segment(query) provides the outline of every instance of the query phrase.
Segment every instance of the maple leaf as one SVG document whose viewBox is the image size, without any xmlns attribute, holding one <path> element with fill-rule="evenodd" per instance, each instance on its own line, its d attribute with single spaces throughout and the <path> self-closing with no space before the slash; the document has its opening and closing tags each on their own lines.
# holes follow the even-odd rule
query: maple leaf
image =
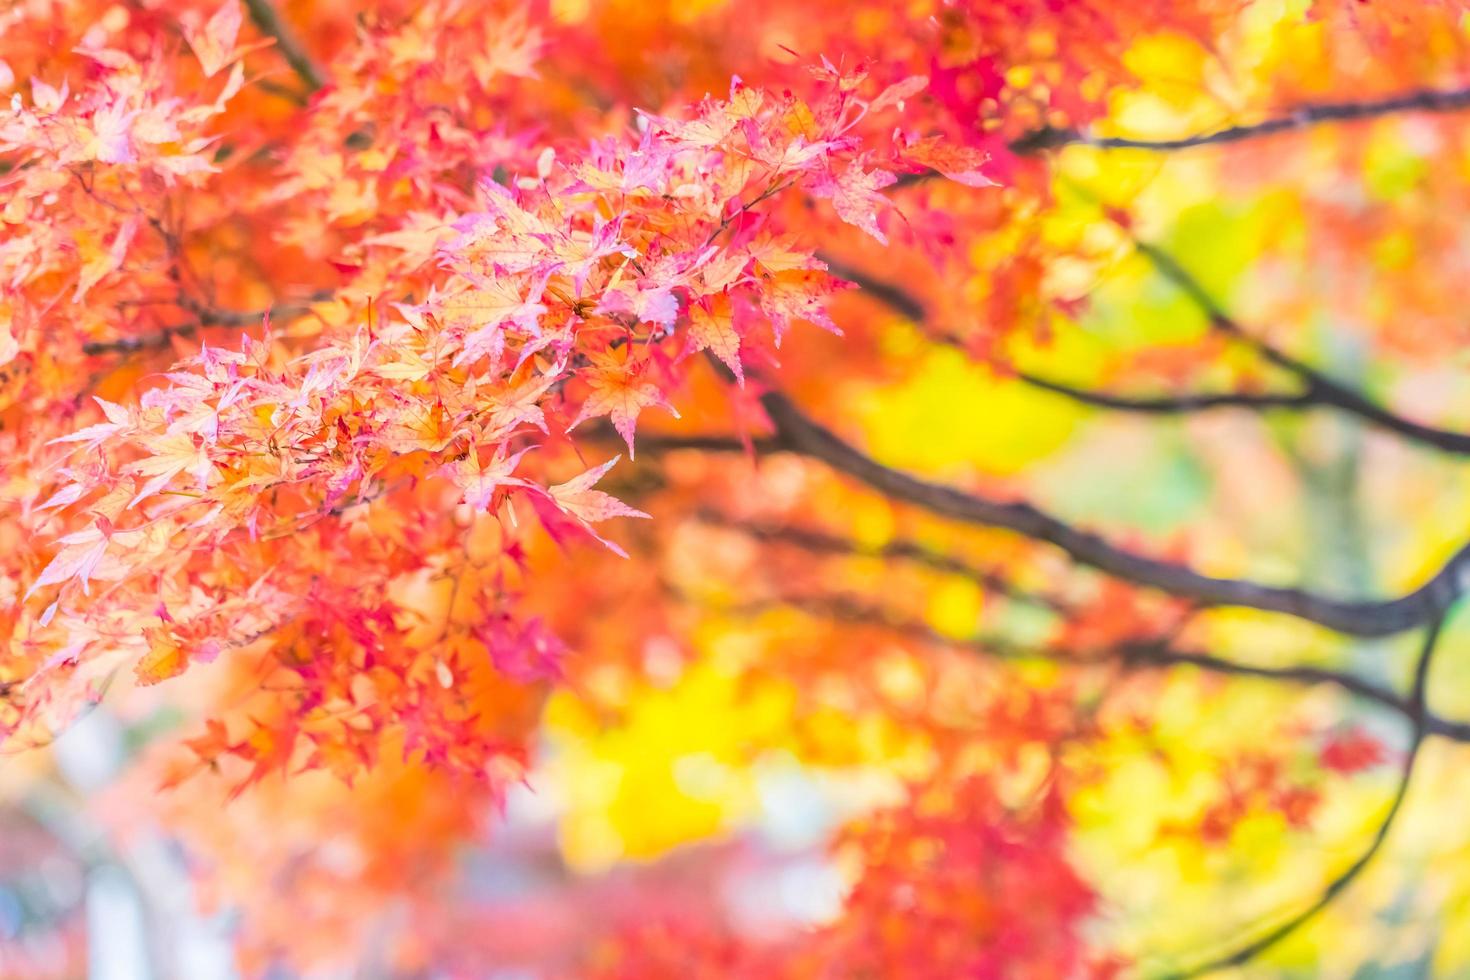
<svg viewBox="0 0 1470 980">
<path fill-rule="evenodd" d="M 203 444 L 197 444 L 190 434 L 180 431 L 149 439 L 146 444 L 152 455 L 129 466 L 130 473 L 150 478 L 139 489 L 128 506 L 131 508 L 162 490 L 178 474 L 188 471 L 193 474 L 200 489 L 205 488 L 210 475 L 214 470 L 214 462 Z"/>
<path fill-rule="evenodd" d="M 861 229 L 886 246 L 888 241 L 878 224 L 876 212 L 891 205 L 885 196 L 877 192 L 893 183 L 897 179 L 893 173 L 879 169 L 865 171 L 858 161 L 853 161 L 839 174 L 827 172 L 812 186 L 812 192 L 819 197 L 832 199 L 835 210 L 844 221 Z"/>
<path fill-rule="evenodd" d="M 592 488 L 621 458 L 614 457 L 604 463 L 588 470 L 571 480 L 548 488 L 547 493 L 561 509 L 585 523 L 597 522 L 620 516 L 648 518 L 648 514 L 632 508 L 606 493 Z"/>
<path fill-rule="evenodd" d="M 662 283 L 649 286 L 641 286 L 630 289 L 617 288 L 608 291 L 595 311 L 601 314 L 618 314 L 629 315 L 638 321 L 656 323 L 667 327 L 674 323 L 678 314 L 678 302 L 669 284 Z"/>
<path fill-rule="evenodd" d="M 132 144 L 132 127 L 141 110 L 130 108 L 122 99 L 99 107 L 93 114 L 91 124 L 93 133 L 86 150 L 86 155 L 104 163 L 133 163 L 138 159 Z"/>
<path fill-rule="evenodd" d="M 740 336 L 734 326 L 733 308 L 729 296 L 721 294 L 712 298 L 707 305 L 697 304 L 690 307 L 689 337 L 695 351 L 709 350 L 733 372 L 739 384 L 743 385 L 743 370 L 740 358 Z"/>
<path fill-rule="evenodd" d="M 570 516 L 586 532 L 621 557 L 629 557 L 622 548 L 598 534 L 592 524 L 618 517 L 649 518 L 648 514 L 626 505 L 611 495 L 592 488 L 621 457 L 614 457 L 603 464 L 588 470 L 569 481 L 545 489 L 545 498 L 554 505 L 556 512 Z M 554 534 L 556 528 L 543 517 L 543 521 Z"/>
<path fill-rule="evenodd" d="M 398 229 L 367 236 L 362 241 L 364 245 L 373 245 L 397 249 L 406 253 L 414 259 L 425 260 L 442 251 L 443 247 L 454 233 L 448 222 L 444 217 L 430 213 L 416 211 L 406 215 Z"/>
<path fill-rule="evenodd" d="M 752 244 L 748 250 L 763 271 L 771 273 L 779 273 L 794 270 L 826 270 L 826 264 L 815 257 L 810 250 L 803 250 L 791 239 L 764 238 Z"/>
<path fill-rule="evenodd" d="M 425 359 L 419 352 L 407 347 L 394 348 L 396 359 L 372 366 L 372 373 L 379 377 L 394 380 L 419 381 L 431 374 L 435 367 L 434 363 Z"/>
<path fill-rule="evenodd" d="M 212 77 L 237 57 L 234 46 L 242 24 L 241 6 L 238 0 L 226 0 L 223 5 L 201 24 L 197 16 L 187 18 L 181 25 L 185 37 L 200 63 L 206 78 Z"/>
<path fill-rule="evenodd" d="M 189 664 L 189 656 L 183 645 L 166 629 L 149 629 L 146 634 L 149 640 L 149 649 L 134 665 L 135 676 L 141 685 L 150 686 L 183 673 Z"/>
<path fill-rule="evenodd" d="M 443 246 L 442 253 L 450 266 L 472 276 L 478 274 L 474 263 L 481 263 L 502 272 L 546 271 L 547 262 L 555 258 L 553 248 L 563 237 L 561 230 L 546 217 L 521 203 L 514 193 L 491 180 L 479 184 L 484 200 L 485 211 L 465 215 L 451 225 L 459 235 Z"/>
<path fill-rule="evenodd" d="M 840 63 L 835 65 L 823 54 L 820 58 L 820 64 L 807 66 L 808 73 L 818 80 L 835 85 L 842 91 L 847 92 L 856 90 L 868 76 L 869 72 L 866 66 L 860 64 L 852 69 L 846 69 Z"/>
<path fill-rule="evenodd" d="M 474 634 L 483 643 L 496 670 L 518 681 L 533 682 L 560 677 L 562 670 L 562 661 L 566 653 L 566 645 L 550 631 L 540 617 L 534 617 L 519 626 L 507 616 L 498 616 L 474 628 Z"/>
<path fill-rule="evenodd" d="M 77 442 L 85 444 L 83 448 L 94 449 L 109 439 L 131 428 L 132 422 L 126 409 L 95 395 L 93 399 L 101 408 L 108 421 L 87 426 L 74 432 L 50 440 L 50 444 L 57 444 Z"/>
<path fill-rule="evenodd" d="M 578 415 L 568 427 L 569 431 L 589 418 L 608 416 L 615 429 L 624 439 L 632 459 L 634 452 L 634 432 L 637 418 L 644 408 L 654 405 L 664 407 L 677 418 L 679 414 L 666 400 L 657 386 L 642 378 L 639 366 L 619 362 L 615 355 L 597 355 L 592 360 L 592 367 L 582 373 L 591 390 Z"/>
<path fill-rule="evenodd" d="M 751 256 L 744 248 L 716 254 L 701 264 L 697 271 L 705 291 L 716 293 L 723 291 L 748 279 L 746 271 Z"/>
<path fill-rule="evenodd" d="M 214 762 L 217 758 L 231 750 L 233 745 L 229 738 L 226 725 L 218 719 L 212 718 L 205 721 L 205 734 L 196 737 L 185 739 L 181 742 L 205 762 Z"/>
<path fill-rule="evenodd" d="M 63 81 L 62 86 L 58 89 L 37 78 L 32 77 L 31 82 L 31 94 L 34 106 L 39 112 L 47 114 L 54 114 L 60 111 L 67 101 L 70 93 L 68 82 Z"/>
<path fill-rule="evenodd" d="M 462 491 L 461 502 L 480 510 L 489 510 L 497 492 L 506 487 L 525 487 L 529 485 L 525 480 L 512 475 L 521 459 L 529 449 L 523 449 L 507 456 L 503 447 L 487 462 L 482 464 L 473 450 L 463 459 L 453 464 L 452 481 Z"/>
<path fill-rule="evenodd" d="M 835 334 L 841 335 L 841 330 L 832 320 L 826 308 L 826 299 L 837 289 L 846 287 L 825 274 L 812 270 L 795 269 L 767 277 L 758 296 L 760 308 L 770 320 L 777 347 L 794 320 L 804 320 L 824 328 Z"/>
<path fill-rule="evenodd" d="M 535 78 L 537 73 L 535 65 L 545 41 L 542 29 L 530 24 L 525 10 L 518 9 L 497 21 L 486 19 L 487 27 L 493 25 L 484 44 L 476 46 L 469 66 L 482 86 L 487 86 L 498 75 L 503 74 L 525 78 Z"/>
<path fill-rule="evenodd" d="M 1360 727 L 1355 727 L 1334 734 L 1325 743 L 1319 752 L 1319 761 L 1323 767 L 1342 774 L 1351 774 L 1370 768 L 1387 760 L 1389 755 L 1382 741 Z"/>
<path fill-rule="evenodd" d="M 80 302 L 92 288 L 105 277 L 121 267 L 134 237 L 142 222 L 139 218 L 134 217 L 125 221 L 117 230 L 109 247 L 106 252 L 94 251 L 84 262 L 73 297 L 73 302 Z"/>
<path fill-rule="evenodd" d="M 651 132 L 657 137 L 678 147 L 687 148 L 709 149 L 719 145 L 729 137 L 739 124 L 740 120 L 730 113 L 722 103 L 710 102 L 702 107 L 698 118 L 684 121 L 643 114 Z"/>
<path fill-rule="evenodd" d="M 539 335 L 539 317 L 549 309 L 541 300 L 550 275 L 549 271 L 543 273 L 523 291 L 514 280 L 495 278 L 484 279 L 479 277 L 476 287 L 440 301 L 441 307 L 451 323 L 468 329 L 461 342 L 461 350 L 452 361 L 455 368 L 487 356 L 494 364 L 504 349 L 504 334 L 507 325 L 514 326 L 524 333 L 534 336 Z"/>
<path fill-rule="evenodd" d="M 553 374 L 532 377 L 510 388 L 499 391 L 488 398 L 485 408 L 486 415 L 485 438 L 498 440 L 506 437 L 522 426 L 531 425 L 543 432 L 547 431 L 544 412 L 539 402 L 557 379 Z"/>
<path fill-rule="evenodd" d="M 974 187 L 996 186 L 996 182 L 981 172 L 981 168 L 990 158 L 989 154 L 940 136 L 931 136 L 912 142 L 900 141 L 899 155 L 902 160 L 918 168 L 936 171 L 948 178 L 964 185 Z"/>
<path fill-rule="evenodd" d="M 735 119 L 753 119 L 758 115 L 764 104 L 765 96 L 761 89 L 744 84 L 738 75 L 732 79 L 727 111 Z"/>
<path fill-rule="evenodd" d="M 122 566 L 109 555 L 109 549 L 116 543 L 118 554 L 125 555 L 143 541 L 146 533 L 137 529 L 119 530 L 103 512 L 115 510 L 113 503 L 125 494 L 114 493 L 93 505 L 92 512 L 96 515 L 92 524 L 58 538 L 61 547 L 24 595 L 27 600 L 42 587 L 75 579 L 85 595 L 90 594 L 90 581 L 94 576 L 105 579 L 117 577 Z"/>
<path fill-rule="evenodd" d="M 77 482 L 68 485 L 57 491 L 45 501 L 37 506 L 37 511 L 43 511 L 49 509 L 64 507 L 78 500 L 89 488 L 85 483 Z"/>
<path fill-rule="evenodd" d="M 83 530 L 66 535 L 58 540 L 62 547 L 33 582 L 24 597 L 28 599 L 40 588 L 75 578 L 81 586 L 84 594 L 89 594 L 89 578 L 107 551 L 110 535 L 94 525 Z"/>
<path fill-rule="evenodd" d="M 927 88 L 929 83 L 928 77 L 924 75 L 913 75 L 889 86 L 871 100 L 868 106 L 869 112 L 877 112 L 892 106 L 901 108 L 904 101 Z"/>
</svg>

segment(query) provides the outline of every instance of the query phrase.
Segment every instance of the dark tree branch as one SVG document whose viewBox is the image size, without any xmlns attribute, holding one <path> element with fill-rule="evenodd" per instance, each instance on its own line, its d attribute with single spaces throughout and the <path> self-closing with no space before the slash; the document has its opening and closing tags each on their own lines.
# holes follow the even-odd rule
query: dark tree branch
<svg viewBox="0 0 1470 980">
<path fill-rule="evenodd" d="M 920 325 L 930 327 L 927 308 L 917 297 L 899 285 L 871 276 L 851 265 L 824 253 L 818 253 L 818 258 L 826 264 L 829 273 L 856 285 L 867 295 L 877 300 L 901 316 Z M 941 340 L 959 346 L 959 338 L 944 334 Z"/>
<path fill-rule="evenodd" d="M 1153 644 L 1123 644 L 1116 649 L 1117 655 L 1125 664 L 1164 667 L 1192 666 L 1211 673 L 1312 686 L 1326 683 L 1405 716 L 1412 717 L 1413 707 L 1410 699 L 1349 672 L 1311 666 L 1274 667 L 1239 662 L 1204 653 L 1180 650 Z M 1470 722 L 1457 721 L 1430 714 L 1426 718 L 1426 733 L 1460 742 L 1470 742 Z"/>
<path fill-rule="evenodd" d="M 315 92 L 324 85 L 324 77 L 319 68 L 308 55 L 293 32 L 283 21 L 271 0 L 245 0 L 246 7 L 254 24 L 263 34 L 274 39 L 281 55 L 306 85 L 309 92 Z"/>
<path fill-rule="evenodd" d="M 118 338 L 110 341 L 93 341 L 85 343 L 82 348 L 84 355 L 95 356 L 116 353 L 132 353 L 145 350 L 157 350 L 166 347 L 173 337 L 191 336 L 206 327 L 243 327 L 259 325 L 268 314 L 283 317 L 295 317 L 310 312 L 310 306 L 303 304 L 285 304 L 265 310 L 251 311 L 223 310 L 202 305 L 185 299 L 169 303 L 188 310 L 194 314 L 194 320 L 167 327 L 145 335 Z M 316 301 L 327 298 L 325 294 L 315 294 L 311 300 Z"/>
<path fill-rule="evenodd" d="M 1196 279 L 1167 253 L 1149 243 L 1135 242 L 1136 248 L 1155 265 L 1159 272 L 1185 292 L 1209 319 L 1212 328 L 1255 351 L 1266 361 L 1296 377 L 1304 387 L 1298 393 L 1213 393 L 1145 398 L 1092 391 L 1024 373 L 1016 375 L 1023 382 L 1094 407 L 1146 414 L 1176 414 L 1230 407 L 1258 410 L 1301 410 L 1317 407 L 1333 408 L 1409 440 L 1451 454 L 1470 455 L 1470 434 L 1435 428 L 1399 416 L 1346 385 L 1251 334 L 1221 308 Z M 934 341 L 965 349 L 962 339 L 929 324 L 925 306 L 902 287 L 879 279 L 836 260 L 824 257 L 832 273 L 859 286 L 864 292 L 921 327 Z"/>
<path fill-rule="evenodd" d="M 1153 263 L 1156 269 L 1183 290 L 1207 316 L 1215 329 L 1251 348 L 1269 362 L 1297 377 L 1305 386 L 1304 396 L 1310 404 L 1330 406 L 1411 440 L 1448 453 L 1470 454 L 1470 434 L 1443 430 L 1421 424 L 1394 414 L 1356 391 L 1250 333 L 1224 312 L 1198 281 L 1171 256 L 1155 246 L 1138 241 L 1136 248 Z"/>
<path fill-rule="evenodd" d="M 1015 376 L 1026 384 L 1092 407 L 1139 414 L 1185 414 L 1224 408 L 1243 408 L 1261 411 L 1283 409 L 1297 410 L 1311 407 L 1315 402 L 1311 392 L 1291 393 L 1280 392 L 1260 393 L 1236 392 L 1188 394 L 1172 396 L 1123 396 L 1077 387 L 1019 371 Z"/>
<path fill-rule="evenodd" d="M 715 434 L 696 434 L 684 435 L 664 434 L 655 432 L 645 433 L 640 432 L 637 437 L 637 449 L 655 452 L 668 452 L 688 450 L 716 452 L 743 453 L 750 451 L 759 456 L 777 451 L 782 448 L 776 440 L 765 438 L 752 438 L 747 442 L 738 437 Z M 592 435 L 620 442 L 622 437 L 609 425 L 588 429 Z"/>
<path fill-rule="evenodd" d="M 1442 90 L 1428 89 L 1377 99 L 1306 104 L 1286 113 L 1256 123 L 1236 125 L 1179 138 L 1158 140 L 1097 136 L 1076 128 L 1040 127 L 1009 141 L 1008 149 L 1019 156 L 1034 156 L 1071 145 L 1085 145 L 1103 149 L 1132 149 L 1156 152 L 1171 152 L 1203 146 L 1228 144 L 1268 137 L 1325 123 L 1349 122 L 1409 112 L 1448 114 L 1470 109 L 1470 87 Z M 889 189 L 902 190 L 940 176 L 936 171 L 927 170 L 899 176 Z"/>
<path fill-rule="evenodd" d="M 1349 865 L 1331 880 L 1312 904 L 1259 937 L 1246 943 L 1232 952 L 1187 969 L 1166 974 L 1159 980 L 1184 980 L 1243 964 L 1275 945 L 1318 915 L 1363 872 L 1382 847 L 1403 804 L 1423 741 L 1432 729 L 1426 703 L 1428 673 L 1444 619 L 1442 615 L 1430 623 L 1416 665 L 1407 713 L 1411 726 L 1409 747 L 1405 755 L 1397 787 L 1389 807 L 1368 847 Z"/>
<path fill-rule="evenodd" d="M 1353 121 L 1406 112 L 1450 113 L 1470 109 L 1470 87 L 1445 90 L 1421 90 L 1384 98 L 1356 101 L 1326 102 L 1303 105 L 1285 114 L 1251 124 L 1237 125 L 1214 131 L 1175 139 L 1155 140 L 1095 136 L 1076 129 L 1041 128 L 1012 141 L 1009 148 L 1019 155 L 1029 155 L 1073 144 L 1081 144 L 1108 149 L 1135 149 L 1164 152 L 1208 145 L 1233 143 L 1270 136 L 1323 123 Z"/>
<path fill-rule="evenodd" d="M 82 349 L 83 353 L 89 356 L 98 356 L 115 353 L 131 353 L 144 350 L 156 350 L 167 346 L 170 339 L 175 336 L 188 336 L 198 331 L 203 325 L 197 321 L 164 328 L 148 335 L 118 338 L 110 341 L 90 341 L 83 344 Z"/>
<path fill-rule="evenodd" d="M 1014 531 L 1027 537 L 1055 545 L 1074 560 L 1115 577 L 1204 605 L 1241 607 L 1291 615 L 1348 635 L 1387 636 L 1435 621 L 1463 593 L 1470 568 L 1470 545 L 1461 548 L 1429 581 L 1399 598 L 1361 601 L 1344 600 L 1299 589 L 1203 575 L 1183 565 L 1134 553 L 1071 525 L 1024 502 L 1001 501 L 924 480 L 880 464 L 811 419 L 778 391 L 762 395 L 762 404 L 774 424 L 780 447 L 820 460 L 886 496 L 965 523 Z"/>
<path fill-rule="evenodd" d="M 808 528 L 736 520 L 710 511 L 701 511 L 694 515 L 696 520 L 707 525 L 732 530 L 759 542 L 785 545 L 816 553 L 913 562 L 936 571 L 969 579 L 997 595 L 1057 612 L 1068 612 L 1069 606 L 1058 597 L 1022 589 L 999 572 L 978 567 L 955 557 L 928 549 L 913 541 L 898 538 L 876 546 L 865 546 L 845 538 Z"/>
<path fill-rule="evenodd" d="M 848 596 L 807 596 L 746 603 L 723 610 L 747 616 L 773 608 L 793 608 L 818 618 L 884 629 L 920 643 L 966 650 L 1005 661 L 1043 661 L 1078 667 L 1118 665 L 1128 669 L 1169 669 L 1186 666 L 1208 673 L 1306 686 L 1329 685 L 1413 720 L 1416 710 L 1414 700 L 1348 672 L 1310 666 L 1266 666 L 1243 663 L 1203 652 L 1177 649 L 1163 642 L 1125 642 L 1092 651 L 1071 652 L 1034 645 L 1017 644 L 1002 637 L 955 638 L 941 634 L 922 622 L 900 618 L 880 607 Z M 1470 742 L 1470 724 L 1424 712 L 1424 736 L 1434 735 L 1458 742 Z"/>
</svg>

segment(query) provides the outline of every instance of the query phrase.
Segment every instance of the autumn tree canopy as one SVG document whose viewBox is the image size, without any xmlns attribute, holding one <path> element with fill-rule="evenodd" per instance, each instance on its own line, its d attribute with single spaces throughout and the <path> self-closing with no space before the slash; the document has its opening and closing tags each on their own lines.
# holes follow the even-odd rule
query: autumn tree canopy
<svg viewBox="0 0 1470 980">
<path fill-rule="evenodd" d="M 247 977 L 921 978 L 1461 975 L 1470 969 L 1470 754 L 1470 628 L 1457 613 L 1470 581 L 1470 327 L 1460 293 L 1470 273 L 1470 13 L 1453 1 L 559 0 L 345 4 L 305 0 L 19 0 L 0 13 L 0 774 L 0 977 L 78 977 L 134 934 L 149 977 L 197 977 L 223 962 Z M 110 881 L 140 914 L 135 930 L 102 912 Z"/>
</svg>

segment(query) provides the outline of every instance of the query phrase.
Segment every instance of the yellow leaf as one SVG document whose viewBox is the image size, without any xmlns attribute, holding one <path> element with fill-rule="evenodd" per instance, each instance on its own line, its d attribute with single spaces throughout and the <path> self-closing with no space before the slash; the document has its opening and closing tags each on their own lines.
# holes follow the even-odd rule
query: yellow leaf
<svg viewBox="0 0 1470 980">
<path fill-rule="evenodd" d="M 152 685 L 180 674 L 188 667 L 188 658 L 183 648 L 172 636 L 165 633 L 159 633 L 154 637 L 149 652 L 140 659 L 135 666 L 135 672 L 138 682 L 143 685 Z"/>
</svg>

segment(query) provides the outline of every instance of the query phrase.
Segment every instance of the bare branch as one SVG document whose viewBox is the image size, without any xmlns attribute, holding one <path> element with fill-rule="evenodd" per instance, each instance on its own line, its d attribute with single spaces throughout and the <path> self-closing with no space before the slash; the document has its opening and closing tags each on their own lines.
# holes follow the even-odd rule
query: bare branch
<svg viewBox="0 0 1470 980">
<path fill-rule="evenodd" d="M 1246 331 L 1240 324 L 1227 315 L 1197 280 L 1171 256 L 1152 244 L 1136 242 L 1137 250 L 1147 257 L 1162 274 L 1179 286 L 1209 318 L 1214 328 L 1256 351 L 1266 360 L 1300 379 L 1306 388 L 1303 396 L 1309 404 L 1331 406 L 1405 438 L 1449 453 L 1470 455 L 1470 434 L 1437 429 L 1398 416 L 1352 389 Z"/>
<path fill-rule="evenodd" d="M 740 453 L 751 452 L 757 455 L 778 451 L 781 447 L 777 441 L 764 438 L 752 438 L 747 442 L 736 436 L 709 434 L 672 435 L 654 432 L 644 433 L 640 432 L 637 437 L 637 449 L 655 452 L 669 452 L 687 450 Z M 614 441 L 621 441 L 621 437 L 609 425 L 588 430 L 595 436 L 602 436 Z"/>
<path fill-rule="evenodd" d="M 1097 136 L 1074 128 L 1040 127 L 1009 141 L 1008 149 L 1019 156 L 1033 156 L 1072 145 L 1085 145 L 1102 149 L 1130 149 L 1157 152 L 1170 152 L 1211 145 L 1221 145 L 1268 137 L 1325 123 L 1349 122 L 1411 112 L 1447 114 L 1470 109 L 1470 87 L 1443 90 L 1425 89 L 1379 99 L 1315 103 L 1306 104 L 1283 114 L 1254 123 L 1237 125 L 1179 138 L 1158 140 Z M 892 192 L 924 183 L 940 176 L 936 171 L 926 170 L 902 175 L 889 187 Z"/>
<path fill-rule="evenodd" d="M 989 591 L 1013 600 L 1060 612 L 1069 608 L 1061 598 L 1023 589 L 997 571 L 981 568 L 949 555 L 933 551 L 913 541 L 896 538 L 876 546 L 865 546 L 847 539 L 809 528 L 735 520 L 712 511 L 701 511 L 693 516 L 701 523 L 735 531 L 760 542 L 786 545 L 817 553 L 913 562 L 943 573 L 970 579 Z"/>
<path fill-rule="evenodd" d="M 175 337 L 190 336 L 207 327 L 243 327 L 259 325 L 268 314 L 285 318 L 300 316 L 311 311 L 308 304 L 284 304 L 264 310 L 244 311 L 217 309 L 182 299 L 169 301 L 170 305 L 179 306 L 195 314 L 194 320 L 163 328 L 149 334 L 85 343 L 82 348 L 84 354 L 91 356 L 163 349 Z M 310 297 L 313 302 L 325 299 L 328 295 L 319 293 Z"/>
<path fill-rule="evenodd" d="M 1122 644 L 1115 651 L 1124 663 L 1165 668 L 1191 666 L 1213 673 L 1313 686 L 1327 684 L 1411 718 L 1413 710 L 1410 699 L 1349 672 L 1311 666 L 1276 667 L 1243 663 L 1200 652 L 1186 651 L 1150 644 Z M 1456 721 L 1431 714 L 1426 716 L 1426 733 L 1461 742 L 1470 742 L 1470 722 Z"/>
<path fill-rule="evenodd" d="M 1302 409 L 1310 407 L 1315 403 L 1312 393 L 1261 393 L 1239 392 L 1207 393 L 1149 397 L 1123 396 L 1076 387 L 1019 371 L 1014 377 L 1029 385 L 1093 407 L 1142 414 L 1185 414 L 1223 408 L 1244 408 L 1253 410 Z"/>
<path fill-rule="evenodd" d="M 1399 598 L 1361 601 L 1344 600 L 1296 588 L 1267 585 L 1249 580 L 1210 577 L 1175 562 L 1147 557 L 1110 544 L 1100 536 L 1079 529 L 1024 502 L 1002 501 L 927 481 L 880 464 L 811 419 L 780 392 L 772 391 L 762 397 L 762 403 L 773 423 L 782 448 L 818 459 L 886 496 L 965 523 L 1011 530 L 1027 537 L 1055 545 L 1074 560 L 1115 577 L 1205 605 L 1242 607 L 1294 616 L 1351 636 L 1386 636 L 1435 621 L 1463 593 L 1470 568 L 1470 545 L 1461 548 L 1429 581 Z"/>
<path fill-rule="evenodd" d="M 1305 104 L 1282 115 L 1251 124 L 1237 125 L 1214 131 L 1175 139 L 1155 140 L 1095 136 L 1076 129 L 1041 128 L 1012 141 L 1009 148 L 1019 155 L 1029 155 L 1073 144 L 1082 144 L 1105 149 L 1135 149 L 1161 152 L 1174 151 L 1207 145 L 1227 144 L 1265 137 L 1324 123 L 1353 121 L 1407 112 L 1454 113 L 1470 108 L 1470 87 L 1444 90 L 1425 89 L 1379 99 Z"/>
<path fill-rule="evenodd" d="M 1173 414 L 1232 407 L 1259 410 L 1302 410 L 1318 407 L 1331 407 L 1410 440 L 1450 454 L 1470 455 L 1470 434 L 1431 427 L 1399 416 L 1351 388 L 1257 337 L 1228 315 L 1195 278 L 1167 253 L 1149 243 L 1135 242 L 1136 248 L 1155 265 L 1159 272 L 1183 290 L 1210 320 L 1212 328 L 1257 352 L 1263 359 L 1296 377 L 1304 386 L 1298 393 L 1213 393 L 1143 398 L 1093 391 L 1024 373 L 1016 375 L 1023 382 L 1094 407 L 1147 414 Z M 937 328 L 928 321 L 925 305 L 899 285 L 884 281 L 833 259 L 825 258 L 832 273 L 856 284 L 867 294 L 923 328 L 927 336 L 937 342 L 964 349 L 962 338 Z"/>
<path fill-rule="evenodd" d="M 1314 666 L 1267 666 L 1244 663 L 1203 652 L 1176 649 L 1163 642 L 1125 642 L 1092 651 L 1067 651 L 1036 645 L 1018 644 L 1003 637 L 986 636 L 963 639 L 940 634 L 923 622 L 899 618 L 883 608 L 849 596 L 803 596 L 745 603 L 722 610 L 747 616 L 774 608 L 793 608 L 818 618 L 884 629 L 921 643 L 967 650 L 996 659 L 1019 662 L 1042 661 L 1080 667 L 1115 664 L 1128 669 L 1166 669 L 1188 667 L 1215 674 L 1306 686 L 1329 685 L 1411 719 L 1415 716 L 1414 700 L 1351 673 Z M 1459 742 L 1470 742 L 1470 724 L 1424 712 L 1424 733 Z"/>
<path fill-rule="evenodd" d="M 855 284 L 866 294 L 910 321 L 927 327 L 931 326 L 926 306 L 914 295 L 899 285 L 872 276 L 855 267 L 824 253 L 818 253 L 818 258 L 825 263 L 829 272 L 835 276 Z M 941 339 L 945 342 L 960 345 L 959 338 L 945 334 Z"/>
<path fill-rule="evenodd" d="M 245 0 L 246 7 L 254 24 L 264 34 L 274 39 L 282 56 L 306 85 L 310 93 L 318 90 L 324 85 L 324 77 L 318 66 L 309 57 L 292 31 L 284 22 L 270 0 Z"/>
</svg>

